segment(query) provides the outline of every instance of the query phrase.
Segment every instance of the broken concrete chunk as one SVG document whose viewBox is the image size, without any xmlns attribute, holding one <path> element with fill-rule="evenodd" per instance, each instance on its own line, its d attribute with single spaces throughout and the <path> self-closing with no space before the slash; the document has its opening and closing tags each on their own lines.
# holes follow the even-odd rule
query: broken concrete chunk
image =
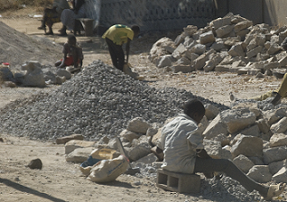
<svg viewBox="0 0 287 202">
<path fill-rule="evenodd" d="M 254 165 L 254 163 L 247 157 L 241 154 L 240 155 L 233 159 L 234 164 L 245 173 L 249 173 L 248 172 Z"/>
<path fill-rule="evenodd" d="M 270 139 L 270 147 L 276 147 L 283 146 L 287 146 L 287 136 L 283 133 L 276 133 L 272 135 Z"/>
<path fill-rule="evenodd" d="M 127 130 L 137 133 L 146 134 L 147 129 L 152 126 L 142 118 L 141 117 L 137 117 L 129 121 L 127 126 Z"/>
<path fill-rule="evenodd" d="M 280 146 L 282 147 L 276 147 L 265 149 L 263 151 L 264 162 L 267 164 L 269 164 L 276 161 L 281 161 L 287 158 L 287 148 L 284 146 Z"/>
<path fill-rule="evenodd" d="M 256 182 L 263 183 L 269 182 L 272 178 L 272 176 L 269 170 L 268 165 L 256 165 L 252 167 L 247 174 L 247 176 L 255 180 Z"/>
<path fill-rule="evenodd" d="M 212 43 L 216 40 L 215 39 L 214 35 L 212 31 L 210 31 L 205 33 L 204 33 L 200 35 L 199 40 L 201 44 L 205 44 Z"/>
<path fill-rule="evenodd" d="M 258 137 L 248 136 L 241 135 L 234 145 L 233 145 L 231 149 L 231 153 L 234 158 L 241 154 L 242 154 L 248 157 L 250 156 L 254 156 L 261 157 L 262 155 L 263 145 L 263 141 L 262 139 Z"/>
</svg>

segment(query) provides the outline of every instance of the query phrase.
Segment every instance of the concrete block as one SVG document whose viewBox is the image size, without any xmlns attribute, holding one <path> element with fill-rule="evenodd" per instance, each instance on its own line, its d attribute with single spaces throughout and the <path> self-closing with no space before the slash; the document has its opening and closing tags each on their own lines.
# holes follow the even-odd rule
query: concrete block
<svg viewBox="0 0 287 202">
<path fill-rule="evenodd" d="M 156 183 L 157 187 L 167 190 L 182 193 L 196 193 L 200 192 L 200 176 L 195 174 L 187 174 L 172 172 L 161 169 L 158 169 L 157 176 L 157 181 Z"/>
</svg>

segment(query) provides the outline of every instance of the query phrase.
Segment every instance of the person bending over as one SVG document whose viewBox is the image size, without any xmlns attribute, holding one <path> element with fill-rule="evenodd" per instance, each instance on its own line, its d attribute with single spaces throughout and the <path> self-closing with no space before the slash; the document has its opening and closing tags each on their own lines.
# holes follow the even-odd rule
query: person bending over
<svg viewBox="0 0 287 202">
<path fill-rule="evenodd" d="M 256 189 L 266 200 L 270 200 L 274 197 L 279 195 L 283 192 L 286 185 L 282 183 L 268 186 L 262 185 L 250 178 L 244 173 L 231 161 L 227 159 L 214 159 L 209 156 L 205 150 L 202 143 L 202 134 L 199 133 L 198 129 L 198 125 L 205 114 L 205 109 L 202 103 L 198 99 L 194 99 L 187 102 L 184 107 L 184 113 L 180 114 L 174 119 L 162 128 L 162 141 L 164 148 L 163 152 L 164 154 L 164 158 L 162 168 L 169 171 L 191 174 L 199 172 L 204 173 L 208 177 L 212 177 L 214 172 L 221 172 L 239 182 L 244 188 L 250 192 Z"/>
<path fill-rule="evenodd" d="M 118 69 L 122 71 L 125 63 L 128 64 L 130 45 L 130 41 L 138 35 L 140 31 L 140 28 L 136 25 L 134 25 L 130 28 L 125 25 L 117 24 L 112 26 L 103 34 L 102 38 L 104 38 L 105 39 L 108 46 L 113 65 Z M 126 43 L 126 60 L 125 57 L 124 52 L 122 46 L 122 45 Z"/>
</svg>

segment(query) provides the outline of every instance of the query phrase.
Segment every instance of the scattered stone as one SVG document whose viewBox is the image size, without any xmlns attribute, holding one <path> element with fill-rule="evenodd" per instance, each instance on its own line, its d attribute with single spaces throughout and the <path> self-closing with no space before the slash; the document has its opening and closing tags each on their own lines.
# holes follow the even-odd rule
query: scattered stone
<svg viewBox="0 0 287 202">
<path fill-rule="evenodd" d="M 42 162 L 38 157 L 37 159 L 31 160 L 29 164 L 28 165 L 29 168 L 32 169 L 42 169 L 42 165 L 43 167 Z"/>
</svg>

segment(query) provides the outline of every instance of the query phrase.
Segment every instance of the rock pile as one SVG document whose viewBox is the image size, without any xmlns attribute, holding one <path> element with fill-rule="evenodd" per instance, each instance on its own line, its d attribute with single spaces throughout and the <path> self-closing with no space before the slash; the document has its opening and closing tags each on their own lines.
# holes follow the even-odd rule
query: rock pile
<svg viewBox="0 0 287 202">
<path fill-rule="evenodd" d="M 100 61 L 96 61 L 85 68 L 79 73 L 71 79 L 65 82 L 60 88 L 46 95 L 38 95 L 32 98 L 15 102 L 1 110 L 0 120 L 2 125 L 0 131 L 20 136 L 26 136 L 37 139 L 51 139 L 76 133 L 81 134 L 87 139 L 99 139 L 102 135 L 111 137 L 118 135 L 130 119 L 137 117 L 142 117 L 149 122 L 162 124 L 169 117 L 176 115 L 181 109 L 182 104 L 188 99 L 197 97 L 191 93 L 184 90 L 179 90 L 172 88 L 161 89 L 159 90 L 149 87 L 146 83 L 136 80 L 116 69 L 104 64 Z M 198 98 L 205 103 L 212 103 L 221 109 L 227 109 L 228 107 L 218 104 L 212 102 L 203 98 Z"/>
<path fill-rule="evenodd" d="M 71 79 L 72 75 L 74 72 L 74 68 L 68 67 L 71 69 L 61 69 L 48 65 L 43 65 L 36 61 L 27 61 L 21 66 L 21 70 L 17 71 L 18 70 L 12 70 L 6 65 L 0 65 L 0 69 L 1 81 L 5 86 L 10 87 L 22 86 L 27 87 L 44 87 L 51 84 L 56 85 L 60 85 L 67 80 Z M 13 83 L 15 85 L 10 85 Z"/>
<path fill-rule="evenodd" d="M 272 75 L 272 72 L 282 74 L 286 72 L 287 58 L 286 54 L 280 45 L 287 35 L 287 27 L 283 26 L 276 30 L 272 30 L 272 27 L 266 24 L 261 24 L 253 25 L 253 22 L 240 16 L 230 13 L 224 17 L 216 19 L 210 22 L 206 27 L 199 29 L 196 26 L 190 25 L 184 28 L 184 32 L 180 35 L 174 41 L 166 37 L 162 38 L 155 43 L 150 51 L 150 60 L 156 64 L 160 68 L 165 68 L 169 71 L 178 72 L 190 72 L 195 70 L 214 71 L 224 71 L 235 72 L 239 74 L 261 75 L 263 74 Z"/>
<path fill-rule="evenodd" d="M 211 104 L 206 104 L 206 115 L 200 124 L 200 128 L 203 132 L 205 148 L 210 156 L 214 158 L 224 158 L 232 160 L 238 167 L 250 177 L 260 183 L 281 182 L 287 182 L 287 175 L 286 164 L 287 154 L 286 149 L 287 143 L 286 138 L 287 126 L 286 121 L 287 105 L 281 104 L 275 107 L 268 102 L 248 102 L 234 102 L 231 109 L 222 110 Z M 140 117 L 136 117 L 128 122 L 127 126 L 119 135 L 131 161 L 133 167 L 139 167 L 143 176 L 156 177 L 156 169 L 162 165 L 154 151 L 155 145 L 162 148 L 161 139 L 161 126 L 146 121 Z M 210 180 L 206 179 L 202 182 L 201 195 L 205 198 L 217 199 L 224 198 L 224 201 L 262 201 L 261 197 L 256 191 L 249 193 L 237 182 L 225 176 L 219 180 L 213 179 Z M 90 154 L 93 149 L 98 148 L 108 148 L 117 150 L 117 145 L 115 139 L 104 136 L 98 141 L 93 142 L 74 140 L 67 142 L 65 146 L 67 153 L 67 161 L 82 163 Z"/>
</svg>

